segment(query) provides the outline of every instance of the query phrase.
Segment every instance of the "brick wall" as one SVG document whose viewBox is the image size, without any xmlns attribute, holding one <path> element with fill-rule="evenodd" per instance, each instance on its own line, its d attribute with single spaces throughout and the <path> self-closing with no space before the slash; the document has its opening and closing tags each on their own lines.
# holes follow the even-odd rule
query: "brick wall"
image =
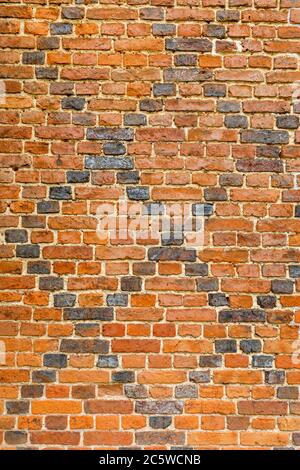
<svg viewBox="0 0 300 470">
<path fill-rule="evenodd" d="M 299 102 L 300 0 L 123 0 L 83 1 L 31 0 L 17 3 L 8 2 L 0 4 L 0 87 L 0 162 L 1 200 L 0 327 L 2 355 L 0 376 L 1 448 L 222 448 L 273 448 L 300 447 L 299 364 L 297 350 L 300 298 L 300 204 Z M 164 232 L 143 239 L 99 237 L 97 208 L 103 201 L 116 205 L 120 197 L 147 210 L 165 210 L 171 202 L 193 207 L 193 218 L 204 213 L 204 246 L 195 246 Z"/>
</svg>

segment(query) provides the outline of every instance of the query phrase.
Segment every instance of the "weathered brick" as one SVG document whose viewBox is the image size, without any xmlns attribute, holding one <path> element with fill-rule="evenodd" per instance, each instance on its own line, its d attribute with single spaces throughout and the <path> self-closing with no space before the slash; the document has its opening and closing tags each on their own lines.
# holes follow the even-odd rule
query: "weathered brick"
<svg viewBox="0 0 300 470">
<path fill-rule="evenodd" d="M 256 143 L 279 144 L 287 144 L 289 141 L 289 136 L 287 132 L 288 131 L 259 130 L 247 130 L 241 132 L 241 142 Z"/>
<path fill-rule="evenodd" d="M 136 413 L 147 414 L 151 414 L 156 415 L 161 414 L 165 415 L 166 414 L 181 414 L 183 410 L 183 406 L 181 402 L 169 400 L 162 401 L 158 400 L 151 401 L 137 401 L 135 405 L 135 409 Z"/>
<path fill-rule="evenodd" d="M 43 363 L 44 367 L 60 368 L 64 368 L 67 367 L 67 356 L 64 354 L 56 354 L 48 353 L 50 354 L 45 354 L 43 358 Z"/>
<path fill-rule="evenodd" d="M 28 241 L 28 234 L 26 230 L 18 229 L 10 229 L 5 231 L 5 242 L 8 243 L 27 243 Z"/>
<path fill-rule="evenodd" d="M 53 299 L 54 297 L 54 306 L 57 307 L 61 308 L 62 307 L 73 307 L 75 304 L 76 300 L 76 296 L 75 294 L 67 293 L 64 293 L 60 294 L 54 294 Z"/>
<path fill-rule="evenodd" d="M 212 50 L 212 44 L 210 40 L 203 38 L 200 39 L 196 38 L 182 38 L 178 39 L 166 39 L 166 49 L 174 51 L 188 51 L 209 52 Z"/>
<path fill-rule="evenodd" d="M 98 140 L 129 141 L 133 140 L 134 133 L 132 129 L 128 128 L 110 128 L 101 127 L 97 128 L 87 128 L 87 139 L 94 140 Z"/>
<path fill-rule="evenodd" d="M 104 354 L 108 352 L 109 347 L 109 343 L 105 340 L 93 339 L 62 339 L 60 347 L 61 352 L 78 354 L 81 353 L 95 353 Z"/>
<path fill-rule="evenodd" d="M 87 156 L 85 159 L 85 168 L 94 170 L 115 169 L 133 169 L 133 164 L 132 159 L 127 157 L 99 157 Z"/>
<path fill-rule="evenodd" d="M 282 293 L 289 294 L 293 293 L 293 289 L 294 285 L 293 281 L 289 280 L 282 280 L 276 279 L 272 281 L 272 285 L 271 288 L 273 293 Z"/>
<path fill-rule="evenodd" d="M 96 307 L 94 308 L 64 308 L 63 315 L 65 320 L 94 320 L 111 321 L 113 318 L 113 309 L 109 307 Z"/>
<path fill-rule="evenodd" d="M 102 368 L 117 368 L 119 365 L 119 361 L 117 356 L 113 355 L 101 355 L 98 357 L 97 366 L 97 367 Z"/>
<path fill-rule="evenodd" d="M 39 258 L 40 254 L 40 247 L 37 245 L 31 245 L 27 244 L 29 245 L 17 245 L 16 250 L 16 255 L 21 258 Z"/>
<path fill-rule="evenodd" d="M 169 427 L 171 425 L 172 421 L 172 417 L 168 416 L 150 416 L 149 421 L 149 426 L 154 429 L 165 429 Z"/>
<path fill-rule="evenodd" d="M 223 323 L 238 322 L 264 322 L 266 318 L 266 315 L 264 311 L 259 309 L 241 309 L 239 310 L 223 310 L 219 312 L 219 322 Z"/>
<path fill-rule="evenodd" d="M 253 356 L 252 357 L 252 367 L 265 368 L 271 368 L 273 365 L 274 358 L 273 356 L 263 355 L 255 355 Z"/>
<path fill-rule="evenodd" d="M 58 186 L 56 187 L 51 187 L 50 190 L 49 195 L 50 199 L 65 200 L 73 199 L 72 198 L 72 191 L 71 187 L 67 186 Z"/>
</svg>

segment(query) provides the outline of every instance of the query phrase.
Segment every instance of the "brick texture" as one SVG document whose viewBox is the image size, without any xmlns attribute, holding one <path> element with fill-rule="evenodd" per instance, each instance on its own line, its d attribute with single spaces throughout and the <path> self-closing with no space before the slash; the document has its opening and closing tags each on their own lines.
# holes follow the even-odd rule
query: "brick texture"
<svg viewBox="0 0 300 470">
<path fill-rule="evenodd" d="M 0 440 L 2 449 L 87 448 L 103 449 L 132 448 L 258 449 L 300 448 L 299 361 L 294 352 L 299 349 L 300 267 L 300 160 L 299 101 L 300 0 L 79 0 L 19 1 L 0 4 L 0 75 L 2 90 L 0 100 L 0 258 L 0 347 L 5 351 L 0 370 Z M 139 202 L 146 211 L 164 211 L 168 202 L 190 203 L 194 214 L 204 214 L 205 224 L 203 247 L 189 247 L 172 233 L 145 239 L 100 239 L 97 234 L 97 205 L 103 201 L 115 203 L 122 197 L 130 204 Z"/>
</svg>

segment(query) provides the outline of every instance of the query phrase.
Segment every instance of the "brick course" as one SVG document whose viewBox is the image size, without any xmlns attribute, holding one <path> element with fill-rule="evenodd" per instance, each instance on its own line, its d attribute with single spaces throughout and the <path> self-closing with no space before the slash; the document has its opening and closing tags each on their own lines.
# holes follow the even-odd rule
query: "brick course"
<svg viewBox="0 0 300 470">
<path fill-rule="evenodd" d="M 115 0 L 29 2 L 0 3 L 0 76 L 3 93 L 0 98 L 0 220 L 2 243 L 0 247 L 0 337 L 6 353 L 0 372 L 0 440 L 2 449 L 146 448 L 245 449 L 300 448 L 299 366 L 295 352 L 299 347 L 300 267 L 300 194 L 299 67 L 299 0 Z M 97 233 L 97 206 L 102 202 L 115 203 L 122 197 L 129 203 L 141 202 L 145 214 L 165 214 L 169 203 L 190 203 L 193 217 L 204 215 L 205 225 L 203 247 L 188 246 L 174 231 L 155 238 L 118 240 L 100 239 Z"/>
</svg>

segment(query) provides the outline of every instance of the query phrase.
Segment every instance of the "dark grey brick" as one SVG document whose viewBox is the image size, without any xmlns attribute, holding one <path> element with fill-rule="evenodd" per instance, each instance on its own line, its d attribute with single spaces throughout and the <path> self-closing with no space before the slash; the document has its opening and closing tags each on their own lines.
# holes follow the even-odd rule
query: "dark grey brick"
<svg viewBox="0 0 300 470">
<path fill-rule="evenodd" d="M 35 70 L 36 78 L 39 79 L 47 79 L 52 80 L 50 79 L 56 80 L 58 77 L 58 71 L 57 67 L 36 67 Z"/>
<path fill-rule="evenodd" d="M 242 116 L 238 115 L 228 116 L 228 114 L 225 118 L 224 123 L 225 123 L 225 127 L 230 129 L 231 128 L 239 128 L 246 129 L 248 126 L 248 121 L 246 116 Z"/>
<path fill-rule="evenodd" d="M 256 156 L 259 158 L 280 158 L 281 154 L 281 147 L 275 146 L 265 145 L 267 146 L 257 146 L 256 151 Z"/>
<path fill-rule="evenodd" d="M 197 203 L 192 205 L 192 215 L 195 216 L 209 216 L 213 214 L 214 208 L 213 204 L 208 204 L 210 203 L 205 204 Z"/>
<path fill-rule="evenodd" d="M 111 156 L 120 155 L 124 155 L 126 152 L 126 147 L 123 143 L 119 142 L 105 142 L 103 145 L 103 151 L 105 155 L 113 155 Z"/>
<path fill-rule="evenodd" d="M 220 84 L 205 84 L 204 86 L 203 84 L 204 96 L 207 97 L 225 97 L 226 95 L 226 85 Z"/>
<path fill-rule="evenodd" d="M 165 429 L 169 427 L 171 425 L 172 421 L 172 417 L 170 416 L 151 416 L 149 419 L 149 426 L 154 429 Z"/>
<path fill-rule="evenodd" d="M 62 100 L 62 109 L 68 109 L 75 110 L 79 111 L 84 109 L 85 105 L 85 100 L 84 98 L 72 97 L 64 97 Z"/>
<path fill-rule="evenodd" d="M 76 19 L 80 19 L 84 18 L 84 9 L 79 7 L 62 7 L 62 18 L 70 19 L 74 20 Z"/>
<path fill-rule="evenodd" d="M 226 35 L 226 31 L 224 26 L 216 24 L 209 24 L 205 26 L 205 36 L 210 37 L 212 37 L 220 39 L 224 39 Z"/>
<path fill-rule="evenodd" d="M 23 64 L 42 65 L 44 64 L 45 60 L 45 53 L 40 51 L 35 51 L 31 52 L 23 52 L 22 56 L 22 60 Z"/>
<path fill-rule="evenodd" d="M 284 169 L 282 160 L 278 159 L 277 160 L 273 159 L 258 159 L 250 160 L 243 159 L 236 162 L 236 167 L 238 171 L 245 172 L 267 172 L 278 173 L 283 172 Z"/>
<path fill-rule="evenodd" d="M 147 116 L 143 114 L 133 113 L 129 113 L 124 116 L 124 125 L 129 126 L 143 126 L 147 124 Z"/>
<path fill-rule="evenodd" d="M 88 171 L 67 171 L 67 182 L 70 183 L 84 183 L 89 181 L 90 177 L 90 172 Z"/>
<path fill-rule="evenodd" d="M 149 401 L 137 401 L 135 405 L 135 411 L 136 413 L 156 415 L 163 414 L 171 415 L 176 414 L 182 414 L 183 410 L 183 405 L 181 402 L 173 400 L 153 400 Z"/>
<path fill-rule="evenodd" d="M 109 352 L 109 342 L 104 340 L 96 339 L 61 339 L 60 352 L 73 353 L 77 354 L 80 353 L 94 353 L 105 354 Z"/>
<path fill-rule="evenodd" d="M 161 244 L 164 246 L 175 246 L 173 245 L 179 246 L 183 244 L 184 240 L 184 235 L 182 231 L 182 229 L 180 226 L 179 231 L 175 231 L 163 233 L 161 235 Z"/>
<path fill-rule="evenodd" d="M 189 374 L 189 381 L 196 383 L 209 383 L 210 381 L 210 371 L 190 371 Z"/>
<path fill-rule="evenodd" d="M 276 121 L 276 125 L 278 128 L 289 129 L 297 129 L 299 126 L 299 117 L 295 115 L 284 115 L 280 116 L 277 116 Z"/>
<path fill-rule="evenodd" d="M 28 414 L 29 412 L 29 401 L 23 401 L 20 400 L 16 401 L 7 401 L 6 404 L 6 410 L 7 414 L 11 415 L 12 414 L 21 415 Z"/>
<path fill-rule="evenodd" d="M 185 275 L 188 276 L 207 276 L 208 274 L 208 264 L 202 263 L 198 263 L 194 264 L 185 264 Z"/>
<path fill-rule="evenodd" d="M 98 170 L 99 169 L 133 169 L 133 162 L 131 158 L 125 157 L 101 157 L 87 156 L 85 159 L 85 168 L 90 169 Z"/>
<path fill-rule="evenodd" d="M 208 278 L 204 279 L 198 279 L 196 280 L 197 286 L 197 291 L 199 292 L 203 291 L 205 292 L 214 291 L 218 290 L 218 279 L 212 278 Z"/>
<path fill-rule="evenodd" d="M 257 297 L 257 301 L 258 305 L 262 308 L 266 308 L 268 309 L 276 307 L 276 298 L 275 296 L 267 295 L 265 296 L 259 296 Z"/>
<path fill-rule="evenodd" d="M 284 280 L 276 279 L 271 281 L 271 289 L 273 293 L 279 294 L 283 293 L 285 294 L 289 294 L 293 293 L 294 282 L 290 280 Z"/>
<path fill-rule="evenodd" d="M 65 308 L 63 314 L 64 320 L 94 320 L 109 321 L 113 320 L 113 308 L 107 307 L 93 307 L 91 308 Z"/>
<path fill-rule="evenodd" d="M 165 207 L 163 203 L 159 203 L 152 202 L 148 203 L 145 203 L 145 205 L 143 205 L 143 212 L 144 214 L 153 215 L 163 215 L 165 212 Z"/>
<path fill-rule="evenodd" d="M 269 384 L 280 384 L 284 383 L 285 379 L 285 371 L 277 370 L 272 370 L 270 371 L 266 371 L 264 372 L 265 378 L 265 382 Z"/>
<path fill-rule="evenodd" d="M 211 80 L 213 76 L 212 71 L 195 68 L 170 68 L 163 71 L 164 80 L 167 81 L 192 82 L 206 81 Z"/>
<path fill-rule="evenodd" d="M 226 190 L 223 188 L 218 188 L 214 187 L 216 188 L 207 188 L 204 190 L 204 194 L 205 200 L 210 201 L 227 201 L 228 197 L 227 196 Z"/>
<path fill-rule="evenodd" d="M 175 65 L 178 66 L 196 66 L 198 60 L 197 55 L 191 54 L 180 54 L 175 56 Z"/>
<path fill-rule="evenodd" d="M 60 38 L 58 37 L 38 37 L 37 40 L 37 48 L 43 50 L 50 50 L 59 49 L 60 45 Z"/>
<path fill-rule="evenodd" d="M 129 371 L 121 370 L 123 371 L 113 372 L 112 375 L 112 382 L 119 383 L 131 383 L 135 381 L 135 375 L 134 371 Z"/>
<path fill-rule="evenodd" d="M 295 217 L 298 217 L 296 218 L 300 217 L 300 205 L 297 205 L 295 208 Z"/>
<path fill-rule="evenodd" d="M 135 186 L 137 187 L 132 186 L 134 187 L 127 187 L 126 189 L 127 197 L 131 200 L 138 200 L 136 201 L 143 200 L 141 201 L 150 199 L 149 187 Z"/>
<path fill-rule="evenodd" d="M 171 83 L 155 83 L 153 86 L 153 92 L 154 96 L 174 96 L 176 93 L 176 88 L 175 84 Z"/>
<path fill-rule="evenodd" d="M 240 107 L 241 109 L 240 102 L 230 101 L 218 101 L 217 104 L 217 111 L 224 113 L 236 113 L 240 112 Z"/>
<path fill-rule="evenodd" d="M 43 365 L 46 367 L 60 368 L 64 368 L 67 367 L 67 356 L 64 354 L 56 354 L 48 353 L 50 354 L 45 354 L 43 358 Z"/>
<path fill-rule="evenodd" d="M 140 110 L 142 111 L 153 112 L 157 112 L 162 111 L 163 107 L 163 101 L 159 99 L 144 99 L 140 101 Z"/>
<path fill-rule="evenodd" d="M 265 130 L 246 130 L 241 132 L 241 143 L 256 143 L 277 144 L 287 144 L 289 141 L 289 135 L 287 131 Z"/>
<path fill-rule="evenodd" d="M 148 259 L 154 261 L 196 261 L 196 251 L 192 249 L 180 248 L 174 247 L 171 248 L 167 247 L 152 247 L 148 249 Z"/>
<path fill-rule="evenodd" d="M 147 398 L 148 394 L 147 389 L 144 385 L 125 385 L 124 389 L 126 397 L 134 399 L 138 399 Z"/>
<path fill-rule="evenodd" d="M 29 245 L 17 245 L 16 248 L 16 256 L 22 258 L 39 258 L 40 254 L 40 249 L 39 245 L 33 245 L 27 244 Z"/>
<path fill-rule="evenodd" d="M 266 315 L 264 311 L 259 309 L 239 309 L 237 310 L 222 310 L 219 314 L 219 323 L 244 322 L 264 322 L 266 319 Z"/>
<path fill-rule="evenodd" d="M 289 276 L 293 278 L 299 278 L 300 276 L 300 265 L 292 265 L 288 267 L 289 271 Z"/>
<path fill-rule="evenodd" d="M 228 306 L 229 304 L 229 300 L 225 293 L 209 293 L 208 295 L 209 301 L 209 305 L 212 306 L 218 307 L 221 306 Z"/>
<path fill-rule="evenodd" d="M 129 276 L 127 277 L 123 277 L 121 280 L 121 290 L 124 291 L 141 291 L 142 287 L 142 279 L 139 277 L 133 276 Z"/>
<path fill-rule="evenodd" d="M 175 388 L 175 397 L 178 398 L 197 398 L 198 396 L 198 389 L 196 385 L 189 384 L 185 385 L 186 384 L 182 385 L 177 385 Z"/>
<path fill-rule="evenodd" d="M 28 435 L 26 431 L 5 431 L 4 436 L 5 442 L 10 445 L 18 446 L 20 444 L 25 444 L 27 441 L 27 435 Z M 18 450 L 19 448 L 15 449 Z"/>
<path fill-rule="evenodd" d="M 246 340 L 241 340 L 240 343 L 240 347 L 243 352 L 247 354 L 260 352 L 262 348 L 261 342 L 260 340 L 248 339 Z"/>
<path fill-rule="evenodd" d="M 60 208 L 59 206 L 59 202 L 57 201 L 49 201 L 45 200 L 43 201 L 39 201 L 37 204 L 37 212 L 42 214 L 47 213 L 59 213 Z"/>
<path fill-rule="evenodd" d="M 29 261 L 27 265 L 27 273 L 30 274 L 50 274 L 51 269 L 51 265 L 49 261 Z"/>
<path fill-rule="evenodd" d="M 50 26 L 50 33 L 53 35 L 65 35 L 72 34 L 73 30 L 73 25 L 69 23 L 51 23 Z"/>
<path fill-rule="evenodd" d="M 88 140 L 101 140 L 132 141 L 134 136 L 134 131 L 130 128 L 119 128 L 101 127 L 96 128 L 88 128 L 86 136 Z"/>
<path fill-rule="evenodd" d="M 76 300 L 76 296 L 75 294 L 67 293 L 63 293 L 59 294 L 55 294 L 54 297 L 54 306 L 59 308 L 66 307 L 73 307 L 75 304 Z"/>
<path fill-rule="evenodd" d="M 38 383 L 51 383 L 56 382 L 56 377 L 57 375 L 55 370 L 33 370 L 32 373 L 32 381 Z"/>
<path fill-rule="evenodd" d="M 277 398 L 281 399 L 294 400 L 298 400 L 299 396 L 299 387 L 297 386 L 284 386 L 282 387 L 278 387 L 277 392 Z"/>
<path fill-rule="evenodd" d="M 168 24 L 154 23 L 152 26 L 152 33 L 153 35 L 164 36 L 170 36 L 175 34 L 176 32 L 176 25 L 174 24 Z"/>
<path fill-rule="evenodd" d="M 18 446 L 21 444 L 25 444 L 27 441 L 27 437 L 28 435 L 26 431 L 5 431 L 4 433 L 4 437 L 6 444 L 12 445 L 14 446 Z M 19 447 L 17 447 L 16 450 L 19 450 Z"/>
<path fill-rule="evenodd" d="M 28 235 L 26 230 L 18 229 L 9 229 L 5 231 L 5 242 L 8 243 L 27 243 L 28 239 Z"/>
<path fill-rule="evenodd" d="M 117 293 L 113 294 L 108 294 L 106 298 L 106 302 L 108 306 L 121 306 L 126 307 L 128 304 L 128 295 L 126 294 Z"/>
<path fill-rule="evenodd" d="M 200 367 L 217 368 L 222 366 L 222 356 L 220 355 L 201 355 L 199 359 L 199 365 Z"/>
<path fill-rule="evenodd" d="M 116 368 L 120 365 L 119 364 L 118 356 L 114 355 L 101 355 L 98 357 L 97 366 L 97 367 L 102 368 Z"/>
<path fill-rule="evenodd" d="M 240 17 L 240 11 L 236 9 L 237 10 L 218 10 L 216 16 L 217 21 L 224 22 L 234 22 L 239 21 Z"/>
<path fill-rule="evenodd" d="M 128 171 L 124 172 L 121 172 L 117 173 L 117 182 L 123 184 L 131 184 L 138 183 L 140 178 L 139 173 L 138 171 Z"/>
<path fill-rule="evenodd" d="M 177 51 L 187 51 L 208 52 L 212 52 L 212 42 L 205 38 L 168 38 L 166 41 L 166 50 Z"/>
<path fill-rule="evenodd" d="M 63 279 L 59 277 L 51 276 L 47 277 L 43 277 L 39 279 L 39 289 L 42 290 L 51 291 L 62 290 L 63 288 Z"/>
<path fill-rule="evenodd" d="M 269 355 L 254 355 L 256 356 L 252 356 L 252 367 L 259 368 L 269 368 L 273 367 L 274 357 Z"/>
<path fill-rule="evenodd" d="M 215 347 L 216 353 L 236 353 L 237 351 L 237 341 L 235 340 L 226 339 L 222 339 L 220 340 L 216 340 L 215 343 Z"/>
<path fill-rule="evenodd" d="M 72 188 L 68 186 L 59 186 L 55 187 L 51 187 L 50 190 L 49 196 L 51 199 L 62 200 L 68 200 L 72 199 Z"/>
</svg>

